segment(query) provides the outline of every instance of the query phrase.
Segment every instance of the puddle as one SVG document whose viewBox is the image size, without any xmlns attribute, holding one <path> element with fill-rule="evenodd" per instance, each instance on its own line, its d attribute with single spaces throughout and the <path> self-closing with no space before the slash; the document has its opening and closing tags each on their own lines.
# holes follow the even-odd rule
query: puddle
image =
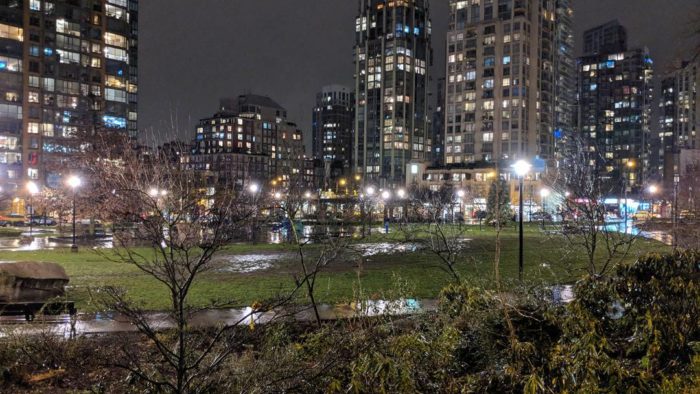
<svg viewBox="0 0 700 394">
<path fill-rule="evenodd" d="M 220 265 L 218 271 L 222 272 L 237 273 L 249 273 L 267 270 L 273 268 L 277 262 L 292 259 L 294 255 L 286 253 L 280 253 L 276 254 L 256 254 L 234 255 L 228 255 L 220 256 L 216 259 L 216 263 Z"/>
<path fill-rule="evenodd" d="M 416 243 L 408 243 L 404 244 L 394 243 L 367 243 L 363 244 L 356 244 L 351 246 L 350 248 L 362 254 L 363 257 L 369 257 L 382 254 L 390 254 L 412 252 L 423 250 L 425 247 Z"/>
</svg>

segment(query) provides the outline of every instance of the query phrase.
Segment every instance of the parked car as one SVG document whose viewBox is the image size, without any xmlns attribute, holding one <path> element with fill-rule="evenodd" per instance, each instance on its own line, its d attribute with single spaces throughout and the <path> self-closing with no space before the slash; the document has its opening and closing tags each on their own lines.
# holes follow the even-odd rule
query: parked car
<svg viewBox="0 0 700 394">
<path fill-rule="evenodd" d="M 39 226 L 54 226 L 58 223 L 52 218 L 43 216 L 35 216 L 28 220 L 30 220 L 32 225 Z"/>
<path fill-rule="evenodd" d="M 632 217 L 633 220 L 648 220 L 653 218 L 653 216 L 649 211 L 645 211 L 641 210 L 633 214 Z"/>
<path fill-rule="evenodd" d="M 552 221 L 552 215 L 548 213 L 540 211 L 532 214 L 532 220 L 535 221 Z"/>
</svg>

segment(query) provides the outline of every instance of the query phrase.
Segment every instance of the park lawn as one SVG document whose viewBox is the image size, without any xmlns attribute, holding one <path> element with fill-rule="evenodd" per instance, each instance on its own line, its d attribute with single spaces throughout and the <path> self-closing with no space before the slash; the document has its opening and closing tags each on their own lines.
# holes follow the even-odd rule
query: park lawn
<svg viewBox="0 0 700 394">
<path fill-rule="evenodd" d="M 11 228 L 0 227 L 0 237 L 4 237 L 11 238 L 19 237 L 22 233 L 23 232 L 21 229 Z"/>
<path fill-rule="evenodd" d="M 319 274 L 316 283 L 317 301 L 324 303 L 343 303 L 359 298 L 391 298 L 397 296 L 397 291 L 419 298 L 435 298 L 452 279 L 442 268 L 439 259 L 428 251 L 420 251 L 369 256 L 360 267 L 357 261 L 333 262 L 327 270 Z M 98 295 L 100 286 L 112 286 L 125 288 L 131 297 L 148 309 L 157 310 L 168 308 L 168 295 L 164 286 L 131 265 L 109 260 L 115 257 L 111 251 L 96 252 L 88 249 L 73 253 L 66 249 L 52 251 L 20 252 L 0 251 L 0 261 L 48 261 L 62 264 L 71 279 L 67 297 L 78 302 L 78 308 L 84 311 L 98 310 L 99 306 L 93 303 L 91 295 Z M 210 272 L 203 274 L 193 288 L 190 301 L 196 306 L 205 306 L 215 302 L 227 302 L 237 306 L 250 305 L 254 302 L 287 295 L 294 287 L 293 272 L 300 272 L 298 261 L 282 261 L 273 269 L 251 273 Z M 525 279 L 532 284 L 573 283 L 585 273 L 585 254 L 567 244 L 561 236 L 545 235 L 536 225 L 528 225 L 525 234 Z M 461 278 L 479 285 L 492 286 L 494 276 L 495 230 L 485 227 L 472 226 L 462 229 L 464 237 L 468 239 L 468 251 L 458 269 Z M 512 227 L 501 233 L 501 276 L 505 284 L 514 284 L 518 274 L 518 235 Z M 254 244 L 236 244 L 227 247 L 221 252 L 227 254 L 242 254 L 264 252 L 295 252 L 295 247 L 288 245 Z M 636 242 L 624 262 L 632 262 L 640 255 L 650 252 L 663 252 L 671 249 L 656 241 L 641 239 Z M 399 232 L 387 234 L 373 234 L 371 238 L 357 241 L 358 243 L 381 242 L 400 242 L 403 238 Z M 308 245 L 304 249 L 312 258 L 319 253 L 320 246 Z M 308 303 L 301 290 L 292 300 L 298 303 Z M 143 253 L 149 253 L 149 249 L 139 249 Z M 403 281 L 407 285 L 396 285 Z"/>
</svg>

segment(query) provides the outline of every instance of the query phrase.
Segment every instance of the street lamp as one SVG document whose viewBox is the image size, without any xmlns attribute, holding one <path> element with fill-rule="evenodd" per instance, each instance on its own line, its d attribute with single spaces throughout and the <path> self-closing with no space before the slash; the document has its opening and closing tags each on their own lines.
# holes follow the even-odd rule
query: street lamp
<svg viewBox="0 0 700 394">
<path fill-rule="evenodd" d="M 519 280 L 522 280 L 524 263 L 523 251 L 524 247 L 523 224 L 523 216 L 524 206 L 523 197 L 524 179 L 531 169 L 531 164 L 524 160 L 519 160 L 511 166 L 519 179 Z"/>
<path fill-rule="evenodd" d="M 658 186 L 654 185 L 650 185 L 647 189 L 647 191 L 650 196 L 650 211 L 652 218 L 654 215 L 654 196 L 658 193 L 659 189 Z"/>
<path fill-rule="evenodd" d="M 253 194 L 257 194 L 260 189 L 259 185 L 255 183 L 253 183 L 249 185 L 248 190 Z"/>
<path fill-rule="evenodd" d="M 673 237 L 672 244 L 674 252 L 677 250 L 678 244 L 677 230 L 678 224 L 678 195 L 680 179 L 680 175 L 675 172 L 673 180 L 673 194 L 672 221 Z"/>
<path fill-rule="evenodd" d="M 545 226 L 546 206 L 546 202 L 547 196 L 548 198 L 551 193 L 551 192 L 548 188 L 544 188 L 540 190 L 540 195 L 542 199 L 542 228 L 546 227 Z"/>
<path fill-rule="evenodd" d="M 623 177 L 624 195 L 624 233 L 627 234 L 628 224 L 628 184 L 629 180 L 628 179 L 630 171 L 635 168 L 635 162 L 632 160 L 628 160 L 625 166 L 628 170 L 626 174 L 625 173 Z"/>
<path fill-rule="evenodd" d="M 80 178 L 74 175 L 68 178 L 67 182 L 68 186 L 72 189 L 73 194 L 72 209 L 72 239 L 71 252 L 77 252 L 78 248 L 76 242 L 76 189 L 81 186 L 82 182 Z"/>
<path fill-rule="evenodd" d="M 32 200 L 33 196 L 39 192 L 39 188 L 35 182 L 29 181 L 27 184 L 27 189 L 29 196 L 29 230 L 30 228 L 29 235 L 31 239 L 33 232 L 33 207 Z"/>
</svg>

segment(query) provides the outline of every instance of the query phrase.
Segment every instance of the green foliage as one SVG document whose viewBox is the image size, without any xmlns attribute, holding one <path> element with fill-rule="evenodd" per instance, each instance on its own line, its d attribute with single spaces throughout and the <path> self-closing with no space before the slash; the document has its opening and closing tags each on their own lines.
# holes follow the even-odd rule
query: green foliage
<svg viewBox="0 0 700 394">
<path fill-rule="evenodd" d="M 500 179 L 491 184 L 487 200 L 487 223 L 497 224 L 500 226 L 505 226 L 512 218 L 513 214 L 511 208 L 510 190 L 509 186 L 505 180 Z"/>
<path fill-rule="evenodd" d="M 462 283 L 452 283 L 441 291 L 437 311 L 412 316 L 358 318 L 326 323 L 322 328 L 291 321 L 260 326 L 252 333 L 244 326 L 235 335 L 243 344 L 218 375 L 210 392 L 409 393 L 425 392 L 526 393 L 594 393 L 623 392 L 696 393 L 700 383 L 700 252 L 666 255 L 651 254 L 630 265 L 617 267 L 610 277 L 590 277 L 580 280 L 575 289 L 577 299 L 565 306 L 549 301 L 551 289 L 514 286 L 500 292 Z M 30 360 L 58 367 L 93 359 L 96 353 L 113 351 L 122 342 L 108 343 L 104 337 L 96 347 L 91 339 L 83 339 L 85 352 L 72 352 L 56 345 L 57 353 L 35 348 L 33 357 L 17 356 L 18 347 L 0 347 L 0 365 L 14 372 L 13 359 L 25 369 Z M 411 293 L 410 287 L 399 277 L 394 277 L 395 298 Z M 121 387 L 110 381 L 106 385 L 119 393 Z M 56 364 L 57 355 L 67 358 Z"/>
<path fill-rule="evenodd" d="M 698 252 L 688 252 L 680 254 L 666 255 L 651 254 L 631 265 L 618 267 L 615 275 L 608 278 L 593 277 L 580 282 L 576 289 L 577 298 L 571 305 L 563 325 L 564 334 L 556 351 L 552 354 L 550 364 L 553 374 L 553 385 L 557 390 L 588 389 L 592 391 L 602 391 L 625 387 L 633 391 L 660 391 L 665 386 L 674 385 L 675 376 L 687 374 L 698 350 L 695 346 L 700 340 L 700 259 Z"/>
</svg>

